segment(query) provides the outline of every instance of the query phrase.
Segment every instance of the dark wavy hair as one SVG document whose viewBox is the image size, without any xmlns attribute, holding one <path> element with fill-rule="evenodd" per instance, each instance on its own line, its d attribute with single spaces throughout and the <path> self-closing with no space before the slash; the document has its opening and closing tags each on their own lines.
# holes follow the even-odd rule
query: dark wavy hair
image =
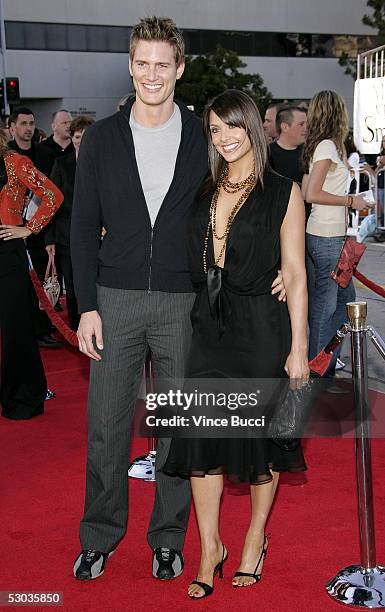
<svg viewBox="0 0 385 612">
<path fill-rule="evenodd" d="M 75 133 L 75 132 L 84 130 L 95 122 L 93 118 L 87 115 L 79 115 L 71 121 L 70 128 L 70 133 L 71 137 L 73 137 Z"/>
<path fill-rule="evenodd" d="M 206 137 L 208 141 L 208 155 L 212 181 L 216 185 L 226 162 L 223 157 L 219 154 L 212 142 L 210 127 L 210 112 L 212 111 L 226 124 L 245 129 L 253 148 L 255 164 L 256 184 L 260 183 L 263 187 L 263 179 L 265 172 L 269 165 L 268 158 L 268 150 L 264 133 L 262 120 L 258 109 L 254 101 L 250 96 L 243 92 L 235 89 L 229 89 L 215 97 L 206 107 L 203 114 L 203 126 Z"/>
</svg>

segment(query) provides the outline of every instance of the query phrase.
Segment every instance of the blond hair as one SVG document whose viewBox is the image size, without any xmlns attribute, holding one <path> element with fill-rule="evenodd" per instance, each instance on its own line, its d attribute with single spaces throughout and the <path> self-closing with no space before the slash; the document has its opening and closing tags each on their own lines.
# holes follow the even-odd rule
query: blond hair
<svg viewBox="0 0 385 612">
<path fill-rule="evenodd" d="M 309 172 L 309 166 L 313 157 L 316 147 L 322 140 L 329 139 L 333 141 L 341 158 L 345 157 L 345 148 L 344 143 L 349 131 L 349 122 L 347 108 L 344 100 L 336 91 L 326 90 L 317 93 L 312 99 L 309 105 L 307 120 L 307 134 L 302 156 L 305 172 Z"/>
<path fill-rule="evenodd" d="M 130 45 L 129 50 L 131 62 L 133 60 L 137 44 L 140 40 L 151 41 L 159 41 L 168 43 L 174 48 L 175 61 L 178 66 L 184 60 L 185 46 L 183 36 L 173 20 L 167 17 L 150 16 L 141 19 L 140 22 L 133 27 L 130 37 Z"/>
<path fill-rule="evenodd" d="M 7 151 L 9 150 L 8 143 L 8 137 L 6 132 L 2 126 L 0 128 L 0 158 L 4 156 Z"/>
</svg>

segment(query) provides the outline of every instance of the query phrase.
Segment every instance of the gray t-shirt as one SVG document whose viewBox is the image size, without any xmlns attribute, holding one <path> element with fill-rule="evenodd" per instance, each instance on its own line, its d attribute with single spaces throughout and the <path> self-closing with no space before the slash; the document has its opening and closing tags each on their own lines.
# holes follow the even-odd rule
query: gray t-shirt
<svg viewBox="0 0 385 612">
<path fill-rule="evenodd" d="M 135 153 L 139 174 L 152 225 L 153 226 L 162 203 L 173 179 L 177 155 L 181 139 L 182 121 L 179 107 L 174 103 L 174 112 L 168 121 L 159 127 L 155 128 L 148 128 L 141 125 L 135 120 L 132 111 L 130 117 L 130 125 L 134 141 Z"/>
</svg>

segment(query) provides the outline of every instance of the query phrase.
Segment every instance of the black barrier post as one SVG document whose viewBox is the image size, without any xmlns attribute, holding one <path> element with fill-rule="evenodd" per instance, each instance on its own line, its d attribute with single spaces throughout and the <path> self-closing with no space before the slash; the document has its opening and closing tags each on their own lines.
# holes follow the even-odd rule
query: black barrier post
<svg viewBox="0 0 385 612">
<path fill-rule="evenodd" d="M 366 302 L 353 302 L 347 304 L 348 317 L 350 322 L 353 382 L 356 422 L 356 467 L 361 564 L 348 566 L 340 571 L 326 586 L 327 592 L 332 598 L 340 603 L 353 606 L 372 609 L 385 608 L 385 567 L 376 565 L 374 514 L 372 478 L 371 450 L 367 366 L 367 335 L 372 336 L 366 324 L 367 306 Z"/>
</svg>

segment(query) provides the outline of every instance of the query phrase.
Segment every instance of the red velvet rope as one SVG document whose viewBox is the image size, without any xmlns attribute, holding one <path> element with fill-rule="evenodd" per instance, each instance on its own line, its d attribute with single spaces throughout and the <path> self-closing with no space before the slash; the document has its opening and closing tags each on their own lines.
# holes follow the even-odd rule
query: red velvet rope
<svg viewBox="0 0 385 612">
<path fill-rule="evenodd" d="M 72 330 L 69 327 L 57 313 L 54 309 L 49 300 L 34 269 L 30 268 L 29 273 L 37 296 L 40 302 L 52 323 L 65 339 L 74 347 L 78 348 L 78 339 L 76 333 Z"/>
<path fill-rule="evenodd" d="M 374 292 L 381 296 L 381 297 L 385 298 L 385 290 L 379 285 L 378 285 L 369 279 L 361 273 L 356 269 L 354 273 L 354 276 L 362 283 Z"/>
<path fill-rule="evenodd" d="M 323 376 L 327 370 L 332 359 L 334 351 L 342 339 L 335 335 L 326 348 L 320 352 L 313 360 L 308 363 L 311 370 L 321 376 Z M 372 281 L 365 276 L 356 269 L 354 275 L 360 282 L 379 295 L 385 298 L 385 291 L 383 288 Z"/>
</svg>

